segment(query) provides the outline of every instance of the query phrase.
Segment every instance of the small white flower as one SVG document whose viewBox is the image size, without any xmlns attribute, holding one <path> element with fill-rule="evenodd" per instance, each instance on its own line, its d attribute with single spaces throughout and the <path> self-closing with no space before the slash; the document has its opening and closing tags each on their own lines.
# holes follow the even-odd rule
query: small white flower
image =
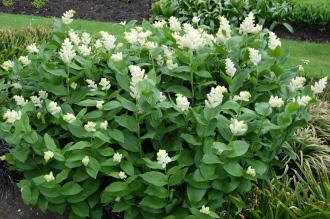
<svg viewBox="0 0 330 219">
<path fill-rule="evenodd" d="M 234 101 L 244 101 L 248 102 L 250 100 L 251 96 L 250 92 L 246 91 L 242 91 L 238 94 L 240 95 L 235 95 L 233 98 Z"/>
<path fill-rule="evenodd" d="M 137 85 L 137 83 L 147 78 L 147 76 L 145 76 L 145 70 L 140 68 L 139 66 L 135 65 L 131 65 L 128 67 L 131 74 L 132 75 L 130 85 L 130 90 L 131 90 L 130 94 L 133 98 L 138 99 L 139 99 L 139 96 L 136 85 Z"/>
<path fill-rule="evenodd" d="M 118 174 L 118 177 L 121 179 L 126 179 L 127 177 L 126 173 L 122 171 L 121 170 Z"/>
<path fill-rule="evenodd" d="M 95 41 L 94 47 L 97 49 L 103 47 L 103 45 L 102 41 L 98 39 L 98 40 Z"/>
<path fill-rule="evenodd" d="M 312 98 L 308 96 L 303 96 L 301 97 L 297 97 L 297 98 L 296 102 L 301 106 L 305 106 L 310 102 Z"/>
<path fill-rule="evenodd" d="M 87 167 L 90 161 L 90 160 L 89 156 L 85 156 L 82 160 L 82 164 L 86 167 Z"/>
<path fill-rule="evenodd" d="M 171 162 L 171 159 L 166 151 L 167 150 L 159 150 L 157 153 L 157 162 L 162 165 L 162 168 L 165 168 L 167 164 Z"/>
<path fill-rule="evenodd" d="M 292 79 L 289 86 L 290 86 L 291 90 L 295 91 L 296 90 L 303 88 L 304 85 L 306 81 L 306 78 L 304 77 L 296 77 Z"/>
<path fill-rule="evenodd" d="M 61 107 L 58 106 L 56 102 L 52 101 L 48 104 L 48 106 L 49 110 L 52 115 L 55 115 L 61 112 Z"/>
<path fill-rule="evenodd" d="M 173 62 L 173 59 L 169 59 L 166 61 L 166 65 L 169 70 L 172 70 L 178 67 L 178 64 Z"/>
<path fill-rule="evenodd" d="M 162 93 L 164 92 L 160 92 L 160 102 L 164 102 L 166 100 L 166 96 Z"/>
<path fill-rule="evenodd" d="M 197 16 L 193 16 L 192 21 L 193 23 L 197 24 L 200 20 L 201 19 Z"/>
<path fill-rule="evenodd" d="M 171 32 L 172 31 L 180 31 L 181 29 L 181 25 L 177 18 L 172 16 L 172 17 L 169 18 L 169 23 Z"/>
<path fill-rule="evenodd" d="M 89 45 L 91 41 L 91 37 L 89 33 L 85 32 L 82 34 L 81 40 L 83 44 L 88 45 Z"/>
<path fill-rule="evenodd" d="M 42 115 L 41 112 L 38 112 L 37 115 L 37 119 L 40 119 Z"/>
<path fill-rule="evenodd" d="M 220 26 L 218 31 L 216 35 L 217 40 L 222 43 L 226 43 L 231 37 L 231 27 L 228 20 L 224 17 L 222 16 L 218 19 L 220 19 Z"/>
<path fill-rule="evenodd" d="M 262 29 L 262 28 L 259 24 L 255 25 L 255 17 L 253 13 L 254 12 L 250 12 L 249 14 L 243 21 L 240 25 L 239 30 L 240 33 L 245 35 L 248 34 L 252 34 L 260 32 Z"/>
<path fill-rule="evenodd" d="M 21 115 L 22 115 L 21 111 L 9 110 L 8 110 L 4 113 L 3 118 L 3 119 L 7 121 L 4 122 L 12 124 L 21 119 Z"/>
<path fill-rule="evenodd" d="M 76 119 L 77 118 L 73 115 L 75 114 L 69 113 L 68 113 L 63 116 L 63 120 L 69 123 L 73 123 Z"/>
<path fill-rule="evenodd" d="M 97 85 L 93 80 L 87 79 L 86 81 L 88 85 L 88 88 L 91 90 L 89 91 L 93 91 L 92 92 L 97 90 Z"/>
<path fill-rule="evenodd" d="M 25 48 L 27 49 L 29 53 L 39 53 L 39 50 L 35 43 L 29 45 Z"/>
<path fill-rule="evenodd" d="M 226 57 L 225 64 L 226 74 L 227 74 L 231 77 L 233 77 L 235 75 L 236 71 L 235 65 L 234 64 L 231 59 L 227 58 Z"/>
<path fill-rule="evenodd" d="M 159 54 L 156 58 L 157 65 L 162 66 L 164 63 L 163 57 L 160 55 Z"/>
<path fill-rule="evenodd" d="M 298 69 L 301 73 L 302 72 L 304 71 L 304 67 L 302 65 L 298 65 Z"/>
<path fill-rule="evenodd" d="M 9 60 L 8 60 L 4 62 L 3 63 L 1 66 L 4 70 L 8 71 L 14 67 L 14 62 L 13 62 Z"/>
<path fill-rule="evenodd" d="M 109 81 L 105 78 L 101 78 L 100 82 L 99 83 L 100 87 L 101 85 L 101 90 L 105 90 L 105 91 L 109 90 L 111 86 L 110 81 Z"/>
<path fill-rule="evenodd" d="M 201 213 L 209 215 L 210 213 L 210 208 L 205 206 L 204 204 L 200 210 L 199 210 Z"/>
<path fill-rule="evenodd" d="M 268 46 L 271 50 L 275 50 L 277 47 L 281 47 L 281 42 L 279 38 L 278 38 L 274 32 L 269 32 L 269 37 Z"/>
<path fill-rule="evenodd" d="M 22 85 L 18 82 L 16 82 L 11 85 L 16 89 L 22 89 Z"/>
<path fill-rule="evenodd" d="M 126 25 L 126 21 L 121 21 L 120 24 L 124 26 Z"/>
<path fill-rule="evenodd" d="M 256 66 L 258 65 L 261 60 L 262 57 L 258 50 L 257 50 L 253 48 L 249 48 L 249 57 L 251 62 Z"/>
<path fill-rule="evenodd" d="M 0 155 L 0 161 L 5 161 L 6 159 L 6 155 L 2 155 L 1 157 Z"/>
<path fill-rule="evenodd" d="M 103 108 L 104 101 L 102 99 L 101 101 L 97 101 L 96 104 L 96 108 L 100 110 Z"/>
<path fill-rule="evenodd" d="M 70 40 L 77 46 L 80 44 L 81 40 L 78 34 L 74 32 L 75 31 L 71 29 L 68 33 Z"/>
<path fill-rule="evenodd" d="M 327 84 L 328 77 L 325 77 L 321 79 L 317 82 L 315 82 L 315 84 L 311 86 L 311 88 L 313 92 L 313 94 L 318 94 L 322 93 L 325 88 L 326 88 Z"/>
<path fill-rule="evenodd" d="M 282 107 L 284 104 L 284 103 L 283 99 L 277 96 L 271 96 L 269 100 L 269 104 L 271 107 L 278 108 Z"/>
<path fill-rule="evenodd" d="M 41 89 L 38 93 L 39 97 L 43 99 L 47 99 L 48 95 L 48 93 L 46 91 L 42 90 Z"/>
<path fill-rule="evenodd" d="M 154 49 L 158 47 L 157 43 L 149 41 L 147 42 L 146 42 L 144 46 L 145 46 L 146 49 L 150 50 Z"/>
<path fill-rule="evenodd" d="M 189 109 L 190 103 L 188 100 L 188 98 L 180 94 L 176 94 L 177 98 L 176 96 L 176 103 L 177 107 L 183 111 L 187 111 Z"/>
<path fill-rule="evenodd" d="M 107 130 L 108 126 L 108 121 L 104 121 L 100 123 L 100 129 Z"/>
<path fill-rule="evenodd" d="M 107 32 L 101 31 L 100 33 L 102 37 L 102 43 L 105 49 L 110 50 L 115 48 L 116 37 L 112 35 Z"/>
<path fill-rule="evenodd" d="M 41 97 L 35 96 L 31 96 L 30 98 L 35 107 L 43 108 L 42 107 L 43 101 Z"/>
<path fill-rule="evenodd" d="M 176 42 L 180 48 L 188 48 L 192 50 L 197 50 L 202 48 L 208 44 L 208 41 L 205 34 L 201 30 L 197 29 L 196 29 L 189 24 L 187 23 L 186 23 L 182 26 L 184 26 L 184 35 L 182 36 L 177 33 L 172 34 L 173 37 L 175 38 Z"/>
<path fill-rule="evenodd" d="M 113 161 L 119 163 L 121 162 L 123 155 L 117 152 L 116 152 L 113 157 Z"/>
<path fill-rule="evenodd" d="M 89 56 L 91 53 L 91 48 L 84 44 L 82 46 L 81 44 L 78 48 L 78 50 L 79 54 L 85 57 Z"/>
<path fill-rule="evenodd" d="M 27 104 L 28 102 L 29 101 L 25 100 L 23 96 L 20 96 L 16 95 L 14 96 L 13 97 L 13 98 L 18 106 L 23 106 Z"/>
<path fill-rule="evenodd" d="M 246 173 L 251 176 L 254 177 L 256 176 L 256 170 L 250 166 L 247 168 L 247 169 Z"/>
<path fill-rule="evenodd" d="M 239 121 L 236 119 L 231 119 L 231 125 L 230 123 L 229 127 L 231 131 L 234 135 L 243 135 L 248 129 L 248 127 L 246 123 L 243 122 L 245 121 Z"/>
<path fill-rule="evenodd" d="M 84 129 L 88 132 L 95 132 L 96 130 L 96 123 L 89 121 L 88 120 L 87 124 L 84 125 Z"/>
<path fill-rule="evenodd" d="M 45 178 L 46 182 L 50 182 L 55 180 L 55 178 L 52 171 L 48 174 L 46 175 L 44 175 L 44 180 Z"/>
<path fill-rule="evenodd" d="M 26 56 L 20 56 L 18 60 L 22 63 L 23 66 L 26 66 L 30 64 L 31 63 L 31 59 L 30 61 L 29 58 Z"/>
<path fill-rule="evenodd" d="M 218 85 L 216 88 L 212 87 L 210 93 L 207 94 L 207 100 L 205 100 L 205 103 L 208 108 L 214 108 L 221 104 L 223 100 L 223 94 L 228 91 L 227 90 L 225 87 L 221 86 Z"/>
<path fill-rule="evenodd" d="M 76 89 L 78 85 L 77 83 L 73 82 L 70 84 L 70 86 L 73 90 L 77 90 Z"/>
<path fill-rule="evenodd" d="M 45 162 L 47 162 L 54 157 L 54 153 L 51 151 L 48 151 L 44 152 L 44 158 Z"/>
<path fill-rule="evenodd" d="M 115 62 L 118 62 L 123 60 L 123 56 L 122 52 L 117 52 L 119 53 L 114 54 L 111 56 L 111 60 Z"/>
<path fill-rule="evenodd" d="M 67 11 L 63 14 L 62 19 L 63 23 L 68 25 L 69 24 L 74 20 L 72 19 L 74 16 L 76 12 L 74 10 L 70 10 L 68 11 Z"/>
<path fill-rule="evenodd" d="M 165 24 L 166 26 L 166 21 L 162 20 L 163 21 L 155 21 L 153 24 L 154 27 L 158 29 L 160 29 L 164 27 Z"/>
<path fill-rule="evenodd" d="M 70 64 L 73 59 L 76 55 L 75 50 L 74 52 L 73 46 L 69 38 L 66 38 L 63 43 L 59 53 L 60 57 L 65 64 Z"/>
</svg>

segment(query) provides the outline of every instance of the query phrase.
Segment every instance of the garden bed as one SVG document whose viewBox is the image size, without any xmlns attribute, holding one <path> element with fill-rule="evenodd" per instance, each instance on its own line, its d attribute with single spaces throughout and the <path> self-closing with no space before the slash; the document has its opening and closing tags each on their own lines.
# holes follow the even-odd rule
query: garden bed
<svg viewBox="0 0 330 219">
<path fill-rule="evenodd" d="M 40 9 L 36 9 L 31 6 L 32 0 L 21 1 L 19 0 L 14 0 L 14 6 L 10 8 L 7 8 L 0 4 L 0 11 L 4 12 L 20 14 L 26 14 L 46 16 L 50 16 L 61 17 L 64 11 L 68 10 L 73 9 L 77 11 L 77 18 L 98 20 L 105 21 L 116 21 L 118 22 L 127 20 L 137 20 L 148 19 L 151 0 L 136 0 L 128 3 L 124 0 L 49 0 L 44 8 Z"/>
</svg>

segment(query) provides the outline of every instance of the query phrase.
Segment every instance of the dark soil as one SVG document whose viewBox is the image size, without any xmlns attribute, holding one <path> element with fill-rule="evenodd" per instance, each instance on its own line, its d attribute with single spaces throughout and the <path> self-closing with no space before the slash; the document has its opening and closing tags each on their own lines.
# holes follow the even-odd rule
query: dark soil
<svg viewBox="0 0 330 219">
<path fill-rule="evenodd" d="M 14 0 L 14 6 L 11 8 L 6 8 L 0 2 L 0 12 L 14 13 L 19 14 L 29 14 L 43 16 L 50 16 L 61 17 L 64 12 L 71 9 L 75 10 L 77 13 L 77 17 L 83 19 L 90 19 L 104 21 L 116 21 L 116 22 L 132 20 L 141 20 L 149 18 L 150 8 L 150 4 L 155 0 L 132 0 L 127 3 L 127 0 L 49 0 L 44 8 L 40 9 L 36 9 L 31 6 L 32 0 Z"/>
<path fill-rule="evenodd" d="M 322 29 L 315 27 L 316 28 L 311 27 L 307 27 L 303 25 L 298 25 L 300 24 L 293 25 L 294 31 L 294 33 L 290 33 L 288 30 L 283 27 L 278 27 L 275 31 L 278 36 L 282 38 L 295 40 L 306 41 L 322 43 L 330 43 L 330 22 L 329 24 L 322 28 Z"/>
</svg>

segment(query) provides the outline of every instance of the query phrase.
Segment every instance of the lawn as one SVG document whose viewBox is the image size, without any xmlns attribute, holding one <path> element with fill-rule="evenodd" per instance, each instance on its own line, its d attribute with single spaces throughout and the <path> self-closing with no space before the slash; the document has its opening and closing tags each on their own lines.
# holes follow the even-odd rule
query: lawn
<svg viewBox="0 0 330 219">
<path fill-rule="evenodd" d="M 283 40 L 283 47 L 289 51 L 290 55 L 287 63 L 287 67 L 293 67 L 301 64 L 303 60 L 309 60 L 310 64 L 306 65 L 305 69 L 307 73 L 316 77 L 321 77 L 326 75 L 330 77 L 330 44 L 324 44 L 303 42 L 288 40 Z M 33 26 L 44 26 L 51 25 L 52 21 L 52 18 L 47 18 L 35 16 L 27 15 L 16 15 L 10 14 L 0 13 L 0 28 L 19 28 L 17 29 L 25 28 L 30 25 Z M 88 30 L 90 32 L 97 32 L 101 30 L 109 31 L 114 34 L 120 32 L 121 32 L 121 26 L 117 26 L 116 24 L 115 29 L 112 23 L 85 20 L 75 20 L 72 25 L 73 28 L 80 28 Z"/>
</svg>

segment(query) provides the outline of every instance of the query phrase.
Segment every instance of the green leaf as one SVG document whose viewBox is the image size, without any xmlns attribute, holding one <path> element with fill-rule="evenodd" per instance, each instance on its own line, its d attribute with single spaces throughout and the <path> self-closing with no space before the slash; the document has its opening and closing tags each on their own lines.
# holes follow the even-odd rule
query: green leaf
<svg viewBox="0 0 330 219">
<path fill-rule="evenodd" d="M 192 96 L 191 91 L 187 88 L 185 86 L 179 85 L 172 85 L 168 87 L 167 87 L 165 91 L 168 92 L 172 92 L 176 94 L 183 94 L 181 95 L 188 97 L 186 98 L 191 98 Z"/>
<path fill-rule="evenodd" d="M 195 136 L 188 134 L 184 133 L 179 136 L 182 138 L 188 143 L 192 145 L 197 146 L 202 144 Z"/>
<path fill-rule="evenodd" d="M 66 180 L 70 172 L 70 169 L 66 169 L 62 170 L 60 173 L 59 172 L 56 176 L 55 182 L 57 183 L 60 183 L 65 180 Z"/>
<path fill-rule="evenodd" d="M 160 209 L 164 207 L 165 207 L 166 203 L 167 203 L 165 199 L 160 198 L 153 196 L 148 196 L 144 197 L 140 203 L 140 205 L 148 208 L 156 209 Z"/>
<path fill-rule="evenodd" d="M 112 129 L 111 131 L 110 129 L 108 133 L 110 137 L 117 141 L 121 143 L 124 143 L 124 135 L 120 130 L 116 129 Z"/>
<path fill-rule="evenodd" d="M 227 173 L 228 173 L 233 176 L 239 177 L 243 175 L 244 170 L 238 162 L 233 161 L 229 161 L 224 163 L 223 167 Z"/>
<path fill-rule="evenodd" d="M 43 69 L 47 72 L 53 75 L 58 76 L 65 77 L 66 79 L 67 75 L 64 69 L 62 69 L 58 68 L 58 66 L 51 64 L 47 64 L 49 65 L 42 65 Z"/>
<path fill-rule="evenodd" d="M 121 107 L 121 103 L 118 101 L 114 100 L 109 102 L 105 104 L 104 103 L 102 110 L 103 110 L 107 111 L 116 109 Z"/>
<path fill-rule="evenodd" d="M 278 124 L 281 128 L 285 128 L 289 126 L 289 124 L 290 126 L 292 122 L 292 118 L 290 114 L 285 112 L 281 113 L 280 113 L 277 118 L 277 122 Z"/>
<path fill-rule="evenodd" d="M 68 196 L 75 195 L 81 192 L 84 189 L 77 183 L 72 181 L 70 182 L 66 182 L 68 183 L 64 184 L 60 190 L 61 194 L 64 195 Z"/>
<path fill-rule="evenodd" d="M 147 172 L 141 175 L 140 175 L 143 179 L 144 180 L 148 183 L 157 186 L 163 186 L 167 184 L 167 176 L 162 173 L 154 171 L 149 171 L 151 172 Z"/>
<path fill-rule="evenodd" d="M 128 129 L 129 131 L 134 132 L 138 132 L 139 128 L 139 125 L 135 118 L 131 116 L 125 115 L 121 115 L 123 116 L 119 116 L 115 117 L 115 120 L 119 125 L 124 127 Z"/>
<path fill-rule="evenodd" d="M 202 189 L 194 188 L 193 186 L 189 185 L 187 187 L 187 193 L 189 201 L 193 203 L 197 203 L 197 202 L 201 201 L 205 194 L 207 190 L 206 189 Z"/>
<path fill-rule="evenodd" d="M 247 152 L 249 148 L 249 144 L 245 141 L 233 141 L 227 146 L 232 149 L 227 155 L 229 157 L 238 157 L 243 155 Z"/>
<path fill-rule="evenodd" d="M 265 102 L 261 102 L 263 103 L 256 103 L 255 109 L 258 114 L 265 116 L 269 116 L 272 112 L 272 110 L 271 106 L 267 103 Z"/>
<path fill-rule="evenodd" d="M 115 182 L 111 183 L 108 187 L 107 186 L 105 190 L 106 192 L 115 193 L 119 193 L 125 191 L 129 189 L 128 184 L 125 182 Z"/>
<path fill-rule="evenodd" d="M 73 204 L 72 205 L 72 209 L 75 214 L 81 217 L 85 218 L 89 217 L 89 207 L 87 203 L 87 202 L 83 201 L 85 202 L 81 202 Z"/>
<path fill-rule="evenodd" d="M 95 158 L 91 157 L 90 156 L 90 161 L 87 167 L 86 166 L 86 171 L 88 174 L 90 176 L 95 179 L 96 179 L 98 173 L 101 168 L 100 164 L 99 163 Z"/>
<path fill-rule="evenodd" d="M 52 151 L 56 151 L 57 149 L 57 147 L 54 141 L 51 136 L 46 133 L 44 136 L 44 140 L 47 148 Z"/>
</svg>

